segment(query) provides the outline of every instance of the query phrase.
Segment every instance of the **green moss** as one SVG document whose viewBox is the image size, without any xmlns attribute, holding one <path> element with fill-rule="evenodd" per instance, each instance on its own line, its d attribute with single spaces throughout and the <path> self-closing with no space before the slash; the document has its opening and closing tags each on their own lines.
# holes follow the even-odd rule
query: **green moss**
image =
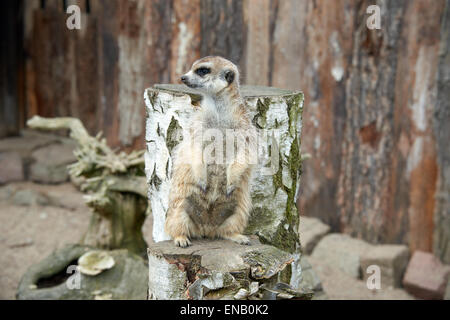
<svg viewBox="0 0 450 320">
<path fill-rule="evenodd" d="M 254 117 L 252 122 L 257 128 L 261 129 L 266 127 L 267 120 L 266 115 L 268 110 L 269 110 L 271 102 L 272 102 L 270 98 L 261 98 L 257 100 L 257 104 L 256 109 L 257 107 L 257 113 Z"/>
<path fill-rule="evenodd" d="M 300 119 L 302 112 L 303 101 L 304 97 L 302 93 L 298 93 L 287 98 L 287 109 L 289 117 L 289 132 L 292 137 L 296 136 L 297 129 L 296 131 L 297 124 Z"/>
<path fill-rule="evenodd" d="M 274 196 L 275 196 L 279 188 L 285 192 L 288 192 L 287 188 L 284 185 L 282 181 L 283 160 L 281 153 L 279 153 L 279 162 L 278 171 L 272 176 L 274 187 L 275 185 Z"/>
<path fill-rule="evenodd" d="M 292 143 L 288 159 L 288 168 L 292 181 L 291 188 L 287 188 L 287 193 L 288 197 L 286 211 L 286 216 L 288 220 L 289 224 L 293 224 L 298 225 L 298 214 L 295 201 L 296 192 L 297 184 L 297 180 L 300 176 L 301 164 L 301 160 L 299 148 L 299 143 L 297 135 Z"/>
<path fill-rule="evenodd" d="M 173 117 L 172 117 L 171 121 L 168 127 L 166 135 L 166 144 L 169 151 L 171 153 L 174 147 L 180 142 L 178 138 L 179 138 L 179 134 L 182 129 L 177 120 Z"/>
<path fill-rule="evenodd" d="M 155 167 L 149 183 L 154 185 L 157 188 L 155 189 L 159 189 L 159 185 L 160 186 L 162 182 L 160 178 L 156 175 L 156 164 Z"/>
<path fill-rule="evenodd" d="M 147 90 L 146 93 L 149 101 L 150 101 L 151 106 L 155 112 L 157 110 L 154 108 L 155 104 L 156 100 L 155 102 L 157 96 L 157 92 L 155 91 Z M 145 108 L 146 112 L 146 115 L 148 119 L 150 116 L 147 108 Z"/>
<path fill-rule="evenodd" d="M 279 277 L 279 281 L 285 283 L 290 283 L 292 274 L 292 267 L 293 266 L 289 265 L 287 267 L 280 272 Z"/>
<path fill-rule="evenodd" d="M 261 226 L 268 226 L 274 223 L 274 219 L 273 215 L 268 209 L 264 208 L 254 208 L 252 212 L 252 215 L 247 227 L 244 233 L 249 235 L 251 234 L 255 234 L 259 231 L 261 230 Z M 253 202 L 258 202 L 257 198 L 253 197 Z"/>
<path fill-rule="evenodd" d="M 297 136 L 298 132 L 297 128 L 301 117 L 303 98 L 303 94 L 299 93 L 286 98 L 289 121 L 289 134 L 293 140 L 290 148 L 288 157 L 286 159 L 280 152 L 279 157 L 279 170 L 272 176 L 275 192 L 285 192 L 287 196 L 285 211 L 284 215 L 285 219 L 278 226 L 276 231 L 268 234 L 261 230 L 261 226 L 269 226 L 275 223 L 273 215 L 268 209 L 254 208 L 253 216 L 247 229 L 247 233 L 253 233 L 258 235 L 262 243 L 273 245 L 282 250 L 292 253 L 296 252 L 300 246 L 299 238 L 297 230 L 299 221 L 299 215 L 295 200 L 297 191 L 297 182 L 301 173 L 300 137 Z M 255 122 L 266 125 L 266 114 L 271 101 L 259 99 L 257 103 L 257 107 L 258 113 L 255 117 Z M 292 182 L 290 186 L 283 185 L 283 169 L 287 170 Z M 283 277 L 290 278 L 290 269 L 283 272 Z M 256 203 L 259 199 L 255 197 L 253 199 Z M 276 126 L 280 124 L 275 123 Z"/>
<path fill-rule="evenodd" d="M 293 228 L 293 226 L 287 221 L 283 221 L 279 226 L 274 236 L 271 240 L 272 244 L 273 245 L 280 249 L 290 253 L 294 253 L 296 251 L 298 238 L 297 233 Z M 289 225 L 286 230 L 285 225 Z"/>
</svg>

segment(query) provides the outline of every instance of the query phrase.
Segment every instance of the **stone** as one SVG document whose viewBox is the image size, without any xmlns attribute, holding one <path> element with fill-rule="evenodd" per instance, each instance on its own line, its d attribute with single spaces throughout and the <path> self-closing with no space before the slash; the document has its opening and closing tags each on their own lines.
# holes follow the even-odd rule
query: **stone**
<svg viewBox="0 0 450 320">
<path fill-rule="evenodd" d="M 8 152 L 0 152 L 0 185 L 3 184 L 10 183 L 8 182 L 23 181 L 24 179 L 24 172 L 22 160 L 21 156 L 17 152 L 12 151 Z"/>
<path fill-rule="evenodd" d="M 323 263 L 321 260 L 315 259 L 311 256 L 308 256 L 308 260 L 317 274 L 320 278 L 327 297 L 332 300 L 414 300 L 414 296 L 409 295 L 404 289 L 383 287 L 379 289 L 367 287 L 367 281 L 357 279 L 343 272 L 337 267 Z M 315 294 L 313 299 L 320 299 L 320 295 Z"/>
<path fill-rule="evenodd" d="M 56 251 L 38 263 L 30 267 L 20 281 L 16 299 L 23 300 L 97 300 L 111 299 L 120 300 L 124 299 L 141 300 L 147 299 L 148 269 L 144 259 L 124 249 L 108 251 L 109 255 L 114 259 L 114 266 L 96 275 L 87 275 L 76 270 L 78 258 L 94 249 L 92 247 L 77 245 L 68 245 Z"/>
<path fill-rule="evenodd" d="M 337 268 L 356 279 L 361 279 L 361 271 L 360 258 L 365 252 L 371 249 L 372 245 L 369 244 L 361 240 L 352 238 L 349 235 L 333 233 L 326 236 L 317 244 L 311 256 L 316 259 L 320 260 L 324 263 Z"/>
<path fill-rule="evenodd" d="M 450 300 L 450 279 L 447 283 L 446 290 L 444 298 L 444 300 Z"/>
<path fill-rule="evenodd" d="M 324 236 L 330 232 L 330 227 L 322 222 L 317 218 L 301 216 L 300 219 L 300 223 L 299 230 L 302 253 L 307 255 L 311 254 L 314 248 L 317 244 Z"/>
<path fill-rule="evenodd" d="M 301 117 L 303 106 L 303 96 L 302 92 L 256 86 L 241 86 L 241 92 L 253 122 L 258 131 L 258 160 L 251 183 L 251 192 L 253 207 L 246 234 L 257 235 L 262 242 L 276 247 L 284 251 L 296 254 L 294 262 L 287 269 L 285 276 L 292 286 L 297 287 L 300 277 L 301 268 L 299 268 L 300 248 L 298 233 L 299 214 L 295 203 L 300 182 L 301 156 L 300 151 Z M 179 85 L 164 85 L 158 84 L 144 92 L 147 116 L 145 164 L 149 198 L 153 216 L 153 240 L 157 242 L 171 239 L 164 231 L 164 225 L 168 204 L 172 166 L 172 151 L 181 139 L 183 130 L 189 126 L 191 116 L 199 106 L 201 98 L 198 91 Z"/>
<path fill-rule="evenodd" d="M 363 279 L 366 280 L 372 274 L 366 272 L 367 268 L 372 265 L 380 266 L 381 278 L 381 286 L 398 288 L 402 286 L 402 281 L 404 273 L 408 264 L 409 256 L 409 250 L 407 246 L 403 245 L 376 245 L 366 252 L 361 257 L 361 264 Z"/>
<path fill-rule="evenodd" d="M 68 165 L 76 161 L 76 158 L 73 152 L 74 150 L 74 146 L 70 144 L 55 143 L 38 149 L 32 153 L 32 157 L 34 160 L 30 167 L 30 179 L 33 181 L 43 183 L 61 183 L 69 180 L 69 174 L 67 168 Z"/>
<path fill-rule="evenodd" d="M 442 264 L 439 259 L 430 253 L 421 251 L 415 251 L 407 267 L 403 281 L 403 285 L 408 292 L 417 297 L 423 299 L 443 299 L 444 297 L 450 273 L 450 267 Z"/>
<path fill-rule="evenodd" d="M 49 198 L 43 193 L 40 192 L 36 190 L 26 189 L 20 189 L 15 192 L 12 197 L 12 203 L 16 205 L 23 206 L 31 206 L 38 205 L 45 206 L 49 204 L 50 202 Z"/>
<path fill-rule="evenodd" d="M 21 132 L 21 136 L 11 137 L 0 140 L 0 152 L 13 151 L 17 152 L 23 159 L 29 158 L 32 152 L 38 148 L 42 147 L 55 142 L 59 139 L 57 136 L 39 133 L 29 130 L 24 130 Z"/>
<path fill-rule="evenodd" d="M 312 290 L 314 294 L 313 300 L 320 300 L 327 299 L 326 293 L 324 292 L 321 280 L 317 274 L 313 269 L 311 264 L 309 262 L 307 256 L 303 255 L 300 258 L 300 265 L 302 270 L 301 275 L 300 287 L 306 288 Z"/>
<path fill-rule="evenodd" d="M 226 299 L 245 298 L 251 295 L 255 295 L 258 289 L 264 290 L 261 285 L 275 284 L 278 280 L 279 275 L 286 267 L 294 261 L 294 256 L 275 247 L 261 244 L 257 238 L 253 236 L 249 246 L 241 245 L 225 240 L 193 240 L 192 245 L 186 248 L 180 248 L 174 245 L 172 241 L 163 241 L 150 245 L 148 249 L 149 281 L 149 299 L 193 299 L 197 300 L 208 299 Z M 257 286 L 254 282 L 258 282 Z"/>
<path fill-rule="evenodd" d="M 0 187 L 0 201 L 4 201 L 6 202 L 10 200 L 12 195 L 16 192 L 17 188 L 16 185 L 12 184 L 7 184 L 9 185 L 1 186 Z"/>
</svg>

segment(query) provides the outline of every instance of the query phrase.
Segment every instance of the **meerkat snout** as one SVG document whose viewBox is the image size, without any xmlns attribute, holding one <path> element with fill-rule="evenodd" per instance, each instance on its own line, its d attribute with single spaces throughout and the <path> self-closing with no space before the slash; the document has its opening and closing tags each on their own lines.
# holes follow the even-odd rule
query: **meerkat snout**
<svg viewBox="0 0 450 320">
<path fill-rule="evenodd" d="M 226 88 L 232 86 L 239 88 L 239 72 L 236 66 L 231 62 L 221 57 L 206 57 L 196 61 L 188 72 L 180 77 L 181 81 L 190 88 L 194 88 L 205 94 L 214 95 L 221 92 Z"/>
</svg>

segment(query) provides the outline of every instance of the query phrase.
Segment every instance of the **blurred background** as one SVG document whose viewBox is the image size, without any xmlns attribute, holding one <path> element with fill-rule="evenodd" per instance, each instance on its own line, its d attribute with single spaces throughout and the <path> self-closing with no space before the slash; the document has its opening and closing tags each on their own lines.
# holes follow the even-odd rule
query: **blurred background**
<svg viewBox="0 0 450 320">
<path fill-rule="evenodd" d="M 6 171 L 6 153 L 13 152 L 19 137 L 29 134 L 25 125 L 26 120 L 35 114 L 47 117 L 73 116 L 80 119 L 92 135 L 102 130 L 110 145 L 128 151 L 144 148 L 145 115 L 143 97 L 144 89 L 156 83 L 175 83 L 197 58 L 208 55 L 221 55 L 235 62 L 241 69 L 242 83 L 272 86 L 303 91 L 305 95 L 302 136 L 302 152 L 312 155 L 304 164 L 298 203 L 302 216 L 318 218 L 334 232 L 344 233 L 372 244 L 405 244 L 411 252 L 419 250 L 431 253 L 445 263 L 450 265 L 450 105 L 450 1 L 446 0 L 310 0 L 50 0 L 17 0 L 1 2 L 0 107 L 0 161 Z M 68 30 L 66 7 L 76 3 L 82 10 L 82 29 Z M 368 18 L 367 7 L 374 4 L 381 8 L 381 29 L 369 30 L 366 24 Z M 21 155 L 23 175 L 12 179 L 0 178 L 3 185 L 15 180 L 32 180 L 31 160 Z M 55 157 L 65 154 L 57 151 Z"/>
</svg>

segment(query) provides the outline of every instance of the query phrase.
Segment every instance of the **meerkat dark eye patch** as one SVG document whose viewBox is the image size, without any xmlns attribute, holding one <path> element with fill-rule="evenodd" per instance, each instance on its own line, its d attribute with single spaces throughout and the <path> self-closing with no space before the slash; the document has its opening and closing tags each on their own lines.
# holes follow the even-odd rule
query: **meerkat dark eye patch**
<svg viewBox="0 0 450 320">
<path fill-rule="evenodd" d="M 196 68 L 195 73 L 198 75 L 202 77 L 205 75 L 210 73 L 211 71 L 211 69 L 206 67 L 201 67 L 197 69 Z"/>
<path fill-rule="evenodd" d="M 235 73 L 231 70 L 227 70 L 225 73 L 224 77 L 228 84 L 230 84 L 234 81 L 235 75 Z"/>
</svg>

